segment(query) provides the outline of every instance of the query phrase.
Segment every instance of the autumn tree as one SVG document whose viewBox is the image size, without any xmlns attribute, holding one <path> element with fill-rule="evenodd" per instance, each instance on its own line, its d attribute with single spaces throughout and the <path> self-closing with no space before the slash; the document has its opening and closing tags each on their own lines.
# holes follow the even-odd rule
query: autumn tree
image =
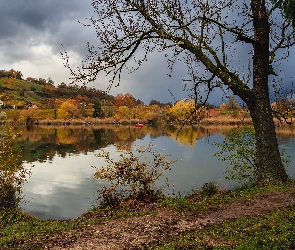
<svg viewBox="0 0 295 250">
<path fill-rule="evenodd" d="M 23 118 L 26 122 L 30 122 L 33 123 L 34 121 L 38 116 L 40 112 L 40 108 L 30 107 L 26 109 L 22 109 L 20 112 L 21 117 L 23 117 Z"/>
<path fill-rule="evenodd" d="M 22 75 L 23 76 L 21 71 L 17 71 L 17 70 L 12 69 L 8 71 L 10 72 L 12 78 L 19 79 L 21 80 L 22 79 Z"/>
<path fill-rule="evenodd" d="M 58 99 L 56 99 L 54 104 L 55 108 L 60 108 L 60 107 L 63 102 L 62 100 Z"/>
<path fill-rule="evenodd" d="M 75 99 L 67 99 L 66 101 L 62 102 L 58 109 L 57 110 L 57 118 L 62 119 L 68 119 L 70 120 L 75 118 L 79 118 L 80 116 L 80 111 L 79 106 Z"/>
<path fill-rule="evenodd" d="M 232 95 L 231 97 L 230 95 L 228 102 L 228 106 L 229 110 L 240 110 L 241 108 Z"/>
<path fill-rule="evenodd" d="M 104 117 L 104 111 L 102 109 L 101 104 L 100 102 L 96 102 L 93 107 L 94 109 L 93 114 L 92 116 L 96 118 L 97 116 L 97 118 L 101 118 Z"/>
<path fill-rule="evenodd" d="M 50 76 L 47 81 L 47 84 L 50 85 L 54 86 L 54 82 L 52 78 Z"/>
<path fill-rule="evenodd" d="M 27 81 L 34 83 L 38 83 L 38 79 L 31 77 L 27 77 L 26 80 Z M 35 88 L 35 90 L 36 90 L 36 89 Z"/>
<path fill-rule="evenodd" d="M 114 118 L 115 117 L 117 119 L 123 119 L 130 120 L 131 117 L 129 116 L 131 115 L 130 110 L 127 106 L 121 106 L 116 110 Z"/>
<path fill-rule="evenodd" d="M 148 106 L 147 106 L 143 108 L 140 108 L 138 111 L 137 117 L 142 121 L 147 122 L 151 122 L 156 123 L 158 118 L 159 118 L 161 113 L 162 113 L 162 109 L 157 105 L 156 104 Z"/>
<path fill-rule="evenodd" d="M 56 88 L 65 89 L 67 88 L 67 85 L 63 82 L 62 82 L 56 86 L 58 87 Z"/>
<path fill-rule="evenodd" d="M 114 99 L 114 105 L 117 110 L 120 106 L 125 106 L 129 108 L 131 108 L 135 106 L 136 100 L 131 94 L 128 93 L 124 95 L 122 94 L 118 94 Z"/>
<path fill-rule="evenodd" d="M 219 107 L 219 110 L 225 112 L 229 113 L 227 112 L 233 113 L 231 114 L 238 113 L 241 109 L 241 108 L 237 102 L 235 100 L 233 96 L 230 96 L 228 100 L 228 103 L 221 103 Z"/>
<path fill-rule="evenodd" d="M 150 106 L 155 104 L 159 106 L 162 104 L 158 101 L 153 99 L 152 99 L 149 104 Z"/>
<path fill-rule="evenodd" d="M 89 53 L 81 68 L 75 71 L 66 63 L 76 81 L 92 81 L 96 79 L 99 72 L 104 72 L 110 76 L 110 85 L 119 83 L 123 69 L 128 68 L 136 69 L 134 62 L 142 67 L 150 52 L 162 52 L 168 59 L 168 67 L 172 72 L 175 62 L 180 60 L 187 65 L 190 78 L 184 79 L 187 86 L 191 86 L 196 99 L 195 103 L 206 102 L 211 92 L 217 88 L 230 91 L 241 98 L 248 108 L 254 125 L 257 151 L 257 179 L 260 184 L 285 182 L 288 178 L 279 153 L 270 103 L 269 88 L 269 82 L 276 79 L 275 67 L 278 61 L 288 56 L 288 50 L 294 43 L 294 30 L 292 26 L 292 18 L 285 12 L 280 0 L 247 0 L 235 1 L 227 0 L 223 1 L 211 0 L 206 1 L 192 0 L 181 1 L 177 0 L 165 1 L 143 0 L 92 0 L 92 5 L 96 13 L 90 20 L 96 31 L 98 41 L 97 46 L 89 45 L 88 49 Z M 66 51 L 63 55 L 67 63 L 68 56 Z M 286 0 L 282 2 L 291 2 L 295 0 Z"/>
<path fill-rule="evenodd" d="M 180 121 L 193 120 L 195 117 L 195 104 L 193 100 L 179 100 L 175 105 L 170 108 L 168 114 L 171 120 L 176 120 Z"/>
<path fill-rule="evenodd" d="M 39 78 L 37 83 L 40 85 L 46 85 L 47 81 L 46 83 L 46 79 L 42 78 Z"/>
</svg>

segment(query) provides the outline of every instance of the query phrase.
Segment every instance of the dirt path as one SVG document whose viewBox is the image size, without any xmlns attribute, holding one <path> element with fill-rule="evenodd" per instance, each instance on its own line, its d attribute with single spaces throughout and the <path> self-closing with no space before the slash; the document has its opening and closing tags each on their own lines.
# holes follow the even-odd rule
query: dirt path
<svg viewBox="0 0 295 250">
<path fill-rule="evenodd" d="M 234 219 L 246 216 L 256 216 L 265 214 L 272 210 L 283 207 L 295 202 L 295 189 L 282 192 L 278 191 L 259 196 L 242 203 L 241 202 L 228 205 L 214 211 L 209 212 L 200 216 L 188 216 L 163 208 L 157 208 L 157 215 L 149 215 L 137 217 L 131 217 L 105 221 L 93 226 L 89 226 L 82 231 L 77 235 L 66 234 L 54 243 L 55 247 L 49 247 L 46 249 L 98 249 L 102 250 L 107 249 L 141 249 L 140 247 L 150 243 L 164 240 L 198 228 L 201 228 L 209 224 L 220 222 L 229 219 Z"/>
</svg>

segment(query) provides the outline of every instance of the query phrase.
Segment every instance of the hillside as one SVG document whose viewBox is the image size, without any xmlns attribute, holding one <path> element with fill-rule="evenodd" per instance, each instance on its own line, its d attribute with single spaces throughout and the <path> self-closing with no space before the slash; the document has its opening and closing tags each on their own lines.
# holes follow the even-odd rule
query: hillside
<svg viewBox="0 0 295 250">
<path fill-rule="evenodd" d="M 69 98 L 75 99 L 80 96 L 89 103 L 94 103 L 100 101 L 104 101 L 108 103 L 113 103 L 114 97 L 105 93 L 106 92 L 85 86 L 71 85 L 61 84 L 56 87 L 52 84 L 45 81 L 31 81 L 19 79 L 8 77 L 0 77 L 0 100 L 4 103 L 3 108 L 9 108 L 16 107 L 19 109 L 25 108 L 29 106 L 35 105 L 43 109 L 52 108 L 54 107 L 55 100 L 59 99 L 63 101 Z"/>
</svg>

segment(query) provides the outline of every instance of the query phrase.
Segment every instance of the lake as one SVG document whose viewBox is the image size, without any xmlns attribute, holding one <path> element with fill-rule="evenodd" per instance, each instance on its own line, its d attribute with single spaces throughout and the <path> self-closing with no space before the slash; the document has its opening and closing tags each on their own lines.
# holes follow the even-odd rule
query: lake
<svg viewBox="0 0 295 250">
<path fill-rule="evenodd" d="M 22 133 L 15 143 L 15 147 L 23 148 L 22 155 L 25 166 L 29 167 L 33 164 L 32 175 L 24 186 L 24 198 L 21 204 L 22 210 L 35 216 L 40 219 L 64 219 L 75 218 L 97 204 L 97 190 L 108 183 L 92 178 L 96 168 L 104 165 L 104 160 L 95 156 L 102 149 L 109 151 L 113 157 L 117 158 L 119 154 L 117 151 L 124 148 L 132 149 L 140 145 L 147 146 L 150 142 L 156 152 L 173 155 L 170 159 L 178 160 L 165 175 L 168 179 L 170 184 L 169 189 L 165 188 L 165 193 L 169 195 L 185 195 L 207 182 L 213 181 L 219 183 L 222 188 L 232 188 L 236 183 L 225 179 L 226 162 L 219 161 L 213 155 L 219 148 L 213 145 L 213 142 L 222 142 L 225 134 L 230 127 L 201 127 L 186 126 L 179 132 L 180 127 L 168 126 L 156 127 L 147 125 L 142 128 L 136 128 L 132 126 L 115 125 L 99 126 L 86 126 L 42 126 L 29 130 L 22 128 Z M 288 169 L 289 175 L 293 176 L 295 172 L 295 129 L 278 129 L 277 133 L 280 146 L 286 149 L 286 154 L 290 155 L 291 163 Z M 163 186 L 165 177 L 157 182 L 157 186 Z"/>
</svg>

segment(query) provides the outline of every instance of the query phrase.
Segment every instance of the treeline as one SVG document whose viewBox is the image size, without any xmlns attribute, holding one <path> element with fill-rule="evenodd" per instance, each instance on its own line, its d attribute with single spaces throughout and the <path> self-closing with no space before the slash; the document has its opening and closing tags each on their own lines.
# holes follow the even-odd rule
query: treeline
<svg viewBox="0 0 295 250">
<path fill-rule="evenodd" d="M 17 71 L 13 69 L 9 70 L 0 70 L 0 77 L 13 78 L 18 79 L 22 79 L 22 75 L 23 76 L 21 72 L 22 71 Z"/>
<path fill-rule="evenodd" d="M 0 70 L 0 107 L 5 109 L 27 109 L 33 106 L 36 106 L 41 109 L 49 109 L 55 107 L 55 100 L 58 99 L 64 101 L 68 99 L 75 99 L 79 96 L 83 96 L 86 100 L 91 100 L 91 104 L 104 100 L 104 102 L 112 104 L 115 97 L 93 87 L 88 87 L 84 85 L 80 86 L 76 84 L 66 84 L 63 82 L 55 86 L 51 77 L 47 78 L 49 79 L 29 77 L 23 80 L 23 73 L 13 69 L 10 70 Z"/>
<path fill-rule="evenodd" d="M 119 94 L 115 97 L 93 87 L 88 87 L 84 85 L 80 86 L 76 84 L 66 84 L 62 82 L 55 87 L 54 82 L 51 78 L 47 79 L 28 77 L 23 81 L 21 71 L 11 69 L 10 71 L 0 70 L 0 87 L 2 90 L 0 94 L 0 106 L 2 110 L 0 117 L 1 120 L 9 119 L 29 121 L 42 120 L 71 120 L 78 119 L 83 120 L 92 118 L 97 119 L 109 119 L 108 122 L 129 123 L 141 122 L 148 123 L 178 122 L 197 123 L 201 120 L 212 116 L 225 115 L 229 114 L 235 116 L 246 113 L 244 109 L 240 107 L 232 96 L 229 98 L 228 103 L 221 104 L 219 108 L 212 105 L 203 106 L 195 103 L 194 99 L 185 99 L 177 101 L 174 104 L 170 103 L 163 103 L 152 99 L 147 106 L 141 100 L 134 97 L 129 93 L 125 94 Z M 16 110 L 3 113 L 7 108 Z"/>
</svg>

